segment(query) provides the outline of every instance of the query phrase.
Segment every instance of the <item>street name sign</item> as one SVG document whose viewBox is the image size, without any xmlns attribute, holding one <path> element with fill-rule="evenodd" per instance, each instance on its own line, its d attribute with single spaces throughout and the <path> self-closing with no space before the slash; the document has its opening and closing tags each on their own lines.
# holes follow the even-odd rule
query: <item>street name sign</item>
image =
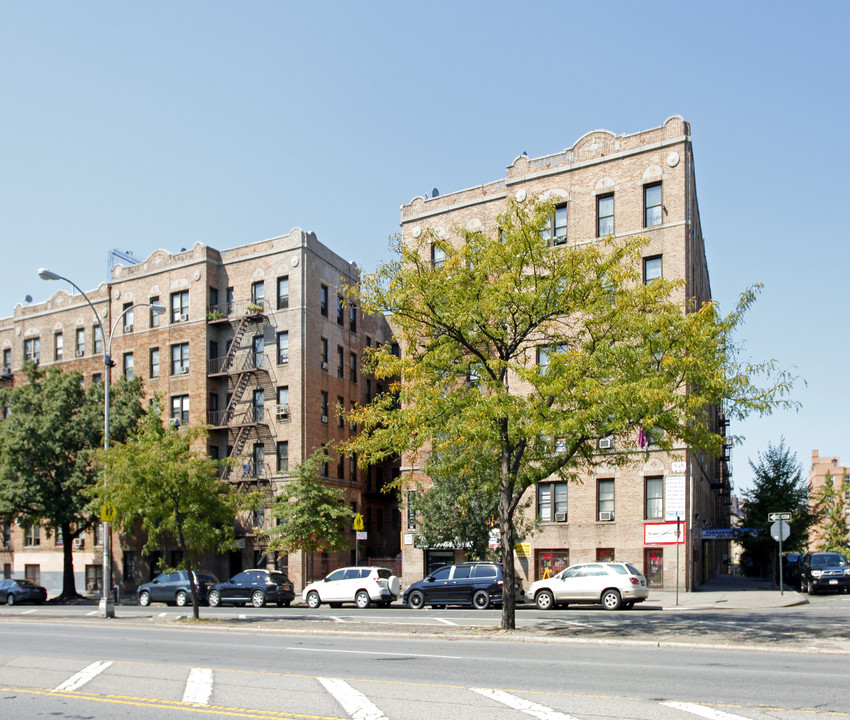
<svg viewBox="0 0 850 720">
<path fill-rule="evenodd" d="M 768 518 L 769 522 L 775 522 L 780 520 L 787 521 L 791 520 L 793 514 L 789 512 L 779 512 L 777 513 L 769 513 Z"/>
</svg>

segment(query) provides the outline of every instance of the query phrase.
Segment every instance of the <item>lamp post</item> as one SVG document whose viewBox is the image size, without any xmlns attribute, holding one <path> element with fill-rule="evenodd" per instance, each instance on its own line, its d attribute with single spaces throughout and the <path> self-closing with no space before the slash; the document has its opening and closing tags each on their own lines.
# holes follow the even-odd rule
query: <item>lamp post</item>
<svg viewBox="0 0 850 720">
<path fill-rule="evenodd" d="M 137 303 L 124 309 L 110 328 L 108 339 L 102 338 L 107 342 L 103 356 L 104 364 L 104 450 L 109 450 L 110 410 L 110 371 L 113 364 L 111 358 L 111 351 L 115 330 L 119 322 L 129 311 L 137 307 L 149 307 L 158 313 L 164 313 L 167 309 L 162 305 L 147 303 Z M 111 540 L 110 523 L 107 519 L 102 522 L 103 536 L 102 595 L 99 605 L 99 617 L 110 618 L 115 616 L 114 603 L 110 587 L 112 571 L 111 554 Z M 44 280 L 65 280 L 81 294 L 93 312 L 102 334 L 104 326 L 100 315 L 84 291 L 70 279 L 53 272 L 45 268 L 38 270 L 39 277 Z"/>
</svg>

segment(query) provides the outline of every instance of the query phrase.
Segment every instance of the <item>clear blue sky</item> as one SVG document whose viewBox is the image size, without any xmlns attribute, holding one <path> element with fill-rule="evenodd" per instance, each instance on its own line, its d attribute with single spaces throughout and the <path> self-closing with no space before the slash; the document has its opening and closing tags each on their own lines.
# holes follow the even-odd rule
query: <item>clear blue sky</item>
<svg viewBox="0 0 850 720">
<path fill-rule="evenodd" d="M 842 210 L 850 197 L 847 139 L 850 4 L 843 2 L 607 2 L 227 2 L 127 3 L 105 2 L 0 2 L 0 241 L 2 248 L 0 315 L 9 316 L 26 295 L 44 301 L 61 286 L 38 280 L 36 270 L 46 265 L 90 289 L 105 280 L 108 249 L 132 250 L 141 259 L 160 247 L 174 252 L 199 242 L 223 249 L 287 233 L 295 225 L 315 232 L 323 243 L 369 270 L 387 256 L 387 237 L 398 229 L 399 206 L 437 186 L 443 193 L 498 179 L 523 150 L 533 157 L 563 150 L 593 128 L 627 134 L 659 125 L 679 113 L 692 124 L 699 198 L 714 296 L 727 311 L 745 286 L 764 281 L 765 290 L 743 331 L 749 354 L 756 359 L 776 358 L 805 378 L 795 394 L 803 409 L 750 420 L 731 429 L 747 439 L 733 454 L 735 487 L 750 485 L 748 460 L 784 435 L 808 472 L 812 448 L 849 462 L 846 278 L 850 248 Z"/>
</svg>

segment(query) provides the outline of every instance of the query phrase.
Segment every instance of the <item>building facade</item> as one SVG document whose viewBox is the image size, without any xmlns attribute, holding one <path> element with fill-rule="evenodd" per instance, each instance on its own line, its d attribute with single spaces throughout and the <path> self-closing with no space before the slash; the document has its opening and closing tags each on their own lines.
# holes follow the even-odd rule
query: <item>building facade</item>
<svg viewBox="0 0 850 720">
<path fill-rule="evenodd" d="M 649 239 L 640 268 L 646 282 L 660 276 L 684 281 L 680 299 L 684 310 L 687 300 L 710 301 L 711 295 L 697 200 L 690 126 L 678 115 L 653 130 L 619 136 L 603 130 L 589 133 L 563 152 L 532 159 L 522 155 L 515 159 L 502 179 L 484 185 L 428 198 L 417 197 L 401 209 L 402 240 L 412 242 L 428 228 L 441 238 L 456 237 L 455 228 L 496 232 L 496 219 L 510 196 L 521 202 L 541 195 L 557 203 L 549 237 L 551 244 L 568 246 L 610 236 L 643 236 Z M 714 459 L 683 446 L 672 453 L 646 452 L 635 453 L 635 461 L 627 467 L 601 467 L 578 483 L 546 482 L 528 490 L 539 530 L 517 548 L 516 567 L 525 584 L 574 563 L 601 560 L 629 561 L 642 569 L 651 586 L 689 588 L 720 572 L 729 571 L 729 541 L 703 539 L 703 528 L 729 528 L 730 484 L 729 455 Z M 416 517 L 405 508 L 403 544 L 404 582 L 414 582 L 438 565 L 463 557 L 462 549 L 420 547 L 416 533 Z M 402 457 L 402 475 L 406 488 L 427 487 L 421 453 Z M 715 409 L 712 420 L 721 433 L 726 429 L 722 413 Z"/>
<path fill-rule="evenodd" d="M 850 468 L 842 464 L 839 457 L 821 457 L 818 450 L 813 450 L 809 475 L 809 502 L 814 507 L 816 494 L 823 488 L 827 476 L 832 478 L 834 487 L 837 493 L 841 492 L 840 488 L 844 478 L 850 474 Z M 823 526 L 815 525 L 810 530 L 808 550 L 816 552 L 824 538 Z M 845 491 L 843 500 L 845 508 L 846 520 L 846 530 L 848 542 L 848 549 L 850 549 L 850 491 Z"/>
<path fill-rule="evenodd" d="M 351 552 L 317 553 L 311 564 L 302 552 L 280 557 L 270 553 L 258 530 L 271 527 L 270 504 L 289 478 L 289 469 L 320 447 L 348 438 L 353 431 L 337 412 L 368 401 L 382 389 L 361 367 L 364 348 L 393 342 L 385 318 L 362 315 L 358 306 L 345 301 L 344 288 L 359 281 L 359 269 L 321 244 L 314 235 L 296 228 L 285 236 L 222 251 L 200 244 L 176 254 L 160 250 L 138 264 L 114 266 L 110 281 L 88 295 L 109 328 L 124 313 L 111 338 L 112 373 L 143 377 L 146 397 L 160 396 L 169 423 L 210 425 L 209 453 L 214 458 L 239 457 L 237 464 L 222 471 L 222 480 L 263 492 L 267 502 L 255 515 L 237 519 L 237 549 L 225 557 L 208 557 L 205 567 L 223 578 L 248 567 L 269 566 L 286 570 L 298 588 L 307 582 L 311 566 L 317 575 L 354 561 L 353 530 Z M 26 359 L 38 359 L 40 366 L 79 370 L 87 383 L 102 381 L 104 341 L 89 306 L 81 296 L 60 290 L 44 303 L 17 307 L 13 317 L 0 320 L 0 346 L 6 383 L 21 382 L 20 369 Z M 394 494 L 380 492 L 398 471 L 398 463 L 374 468 L 358 468 L 356 458 L 340 456 L 331 448 L 322 471 L 324 482 L 344 490 L 347 503 L 363 516 L 367 539 L 359 542 L 360 559 L 393 564 L 399 551 L 400 518 Z M 19 577 L 28 574 L 50 589 L 61 588 L 61 548 L 43 530 L 8 527 L 8 549 L 3 557 L 4 569 Z M 150 556 L 141 554 L 142 539 L 123 534 L 113 540 L 116 581 L 127 593 L 156 573 L 157 562 L 175 565 L 181 555 L 176 546 L 167 546 Z M 102 545 L 96 529 L 76 544 L 74 552 L 78 588 L 99 591 Z M 136 304 L 163 305 L 166 313 L 158 313 Z"/>
</svg>

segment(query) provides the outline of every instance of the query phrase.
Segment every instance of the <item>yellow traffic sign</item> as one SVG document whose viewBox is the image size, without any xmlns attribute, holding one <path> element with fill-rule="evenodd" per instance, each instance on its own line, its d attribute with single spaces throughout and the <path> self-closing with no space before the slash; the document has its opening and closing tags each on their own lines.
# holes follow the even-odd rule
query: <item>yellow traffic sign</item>
<svg viewBox="0 0 850 720">
<path fill-rule="evenodd" d="M 357 513 L 354 518 L 353 525 L 353 530 L 358 531 L 364 531 L 364 525 L 363 516 L 359 513 Z"/>
<path fill-rule="evenodd" d="M 115 515 L 115 508 L 112 503 L 106 502 L 101 508 L 100 514 L 100 518 L 102 522 L 113 522 Z"/>
</svg>

